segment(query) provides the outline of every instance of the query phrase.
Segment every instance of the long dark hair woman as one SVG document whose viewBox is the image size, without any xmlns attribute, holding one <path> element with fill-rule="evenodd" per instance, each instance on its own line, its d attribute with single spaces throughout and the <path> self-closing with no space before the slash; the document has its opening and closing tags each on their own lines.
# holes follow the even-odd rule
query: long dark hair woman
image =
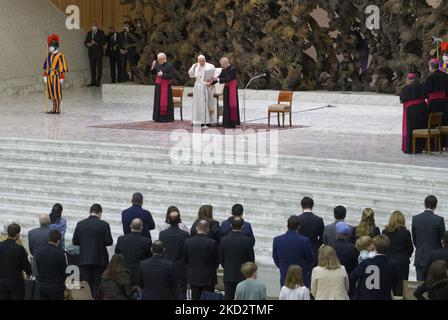
<svg viewBox="0 0 448 320">
<path fill-rule="evenodd" d="M 130 272 L 125 268 L 123 255 L 119 254 L 115 254 L 112 258 L 108 266 L 102 275 L 101 282 L 98 295 L 99 294 L 103 300 L 135 300 L 136 287 L 133 282 L 131 276 Z"/>
<path fill-rule="evenodd" d="M 63 207 L 60 203 L 55 203 L 53 207 L 50 214 L 49 213 L 50 221 L 50 230 L 56 229 L 57 230 L 61 233 L 62 237 L 61 239 L 60 246 L 63 249 L 65 249 L 65 235 L 67 227 L 67 223 L 65 219 L 62 217 Z"/>
<path fill-rule="evenodd" d="M 191 230 L 191 236 L 193 236 L 197 235 L 197 231 L 196 228 L 198 224 L 199 221 L 204 220 L 208 222 L 209 224 L 209 230 L 208 237 L 209 237 L 217 241 L 219 241 L 221 237 L 221 230 L 219 222 L 215 221 L 213 217 L 213 207 L 210 205 L 204 205 L 202 206 L 201 206 L 198 212 L 198 216 L 197 220 L 193 223 Z"/>
<path fill-rule="evenodd" d="M 427 300 L 424 294 L 427 293 L 429 300 L 448 300 L 448 262 L 443 260 L 437 260 L 431 264 L 428 271 L 427 280 L 414 292 L 414 296 L 419 300 Z"/>
</svg>

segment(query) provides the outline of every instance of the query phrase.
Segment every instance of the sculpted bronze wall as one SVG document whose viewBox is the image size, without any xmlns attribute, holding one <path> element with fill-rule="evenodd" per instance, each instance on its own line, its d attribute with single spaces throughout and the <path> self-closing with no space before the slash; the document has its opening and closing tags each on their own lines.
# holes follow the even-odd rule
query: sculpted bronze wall
<svg viewBox="0 0 448 320">
<path fill-rule="evenodd" d="M 435 53 L 436 46 L 431 36 L 444 36 L 447 32 L 448 0 L 439 1 L 439 7 L 435 9 L 422 0 L 274 0 L 249 0 L 245 1 L 225 0 L 154 0 L 125 0 L 135 3 L 132 18 L 142 18 L 145 25 L 141 32 L 146 34 L 147 42 L 139 44 L 142 55 L 138 68 L 142 82 L 149 82 L 146 72 L 158 51 L 166 52 L 170 60 L 174 62 L 177 70 L 176 84 L 190 84 L 187 72 L 199 53 L 204 53 L 211 63 L 218 64 L 220 56 L 227 55 L 239 70 L 240 86 L 244 85 L 250 77 L 260 71 L 267 71 L 268 79 L 256 82 L 253 87 L 271 89 L 369 91 L 396 93 L 403 84 L 406 72 L 419 72 L 424 77 L 428 73 L 427 62 Z M 365 23 L 367 16 L 365 10 L 370 4 L 380 7 L 381 25 L 379 30 L 367 30 Z M 323 18 L 328 15 L 328 24 L 319 24 L 311 15 L 317 7 L 325 10 Z M 361 73 L 361 61 L 369 59 L 369 66 Z"/>
</svg>

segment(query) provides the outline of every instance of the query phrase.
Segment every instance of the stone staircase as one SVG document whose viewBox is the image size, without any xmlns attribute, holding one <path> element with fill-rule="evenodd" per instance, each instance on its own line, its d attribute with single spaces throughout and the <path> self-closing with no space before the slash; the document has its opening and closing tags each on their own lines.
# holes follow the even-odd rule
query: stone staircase
<svg viewBox="0 0 448 320">
<path fill-rule="evenodd" d="M 157 147 L 137 146 L 83 142 L 0 138 L 0 223 L 18 222 L 24 229 L 24 234 L 30 229 L 36 227 L 39 214 L 48 213 L 54 203 L 59 202 L 64 205 L 64 215 L 68 221 L 66 243 L 70 241 L 76 223 L 87 216 L 90 204 L 99 203 L 104 207 L 103 219 L 110 223 L 114 239 L 122 234 L 121 211 L 129 206 L 132 193 L 141 191 L 145 197 L 144 207 L 151 211 L 158 227 L 164 223 L 166 208 L 173 204 L 180 208 L 184 222 L 191 226 L 201 204 L 213 204 L 216 220 L 221 221 L 230 216 L 230 208 L 235 203 L 242 203 L 246 209 L 245 218 L 252 223 L 257 240 L 256 247 L 257 261 L 265 268 L 273 269 L 271 250 L 273 237 L 284 232 L 287 218 L 297 212 L 302 196 L 312 196 L 316 202 L 315 212 L 323 217 L 326 223 L 333 222 L 332 210 L 338 203 L 348 207 L 348 223 L 358 224 L 363 207 L 371 207 L 375 209 L 377 225 L 383 229 L 392 210 L 400 210 L 406 215 L 409 228 L 412 215 L 421 211 L 424 197 L 434 193 L 440 200 L 439 213 L 447 217 L 448 189 L 448 169 L 325 159 L 280 156 L 278 173 L 271 176 L 260 176 L 257 166 L 211 165 L 174 165 L 171 161 L 168 150 Z M 158 237 L 158 230 L 153 233 L 153 239 Z"/>
</svg>

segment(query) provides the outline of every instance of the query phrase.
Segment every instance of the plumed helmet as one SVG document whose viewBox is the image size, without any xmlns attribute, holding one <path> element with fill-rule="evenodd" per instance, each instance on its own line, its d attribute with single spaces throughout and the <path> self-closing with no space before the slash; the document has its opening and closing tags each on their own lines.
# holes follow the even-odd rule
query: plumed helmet
<svg viewBox="0 0 448 320">
<path fill-rule="evenodd" d="M 50 46 L 58 48 L 59 46 L 60 39 L 58 35 L 54 34 L 53 34 L 49 36 L 47 42 L 48 42 L 48 46 Z"/>
</svg>

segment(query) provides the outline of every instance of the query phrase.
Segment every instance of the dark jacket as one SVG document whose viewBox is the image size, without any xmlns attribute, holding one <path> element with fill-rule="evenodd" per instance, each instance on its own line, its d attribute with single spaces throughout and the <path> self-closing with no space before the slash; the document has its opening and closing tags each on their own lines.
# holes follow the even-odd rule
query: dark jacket
<svg viewBox="0 0 448 320">
<path fill-rule="evenodd" d="M 354 244 L 349 242 L 346 240 L 338 238 L 334 241 L 333 247 L 339 259 L 341 264 L 345 267 L 347 274 L 350 275 L 354 269 L 358 266 L 358 259 L 359 253 Z"/>
<path fill-rule="evenodd" d="M 390 259 L 394 261 L 399 265 L 409 265 L 410 261 L 410 257 L 413 255 L 414 247 L 412 241 L 411 234 L 408 230 L 404 229 L 400 229 L 393 232 L 390 232 L 386 230 L 382 230 L 384 235 L 388 236 L 390 243 L 390 247 L 389 251 L 387 255 Z"/>
<path fill-rule="evenodd" d="M 104 275 L 101 280 L 100 289 L 103 295 L 103 300 L 135 300 L 134 294 L 135 290 L 134 282 L 132 281 L 130 273 L 127 270 L 117 277 L 117 279 L 112 279 Z"/>
<path fill-rule="evenodd" d="M 273 259 L 276 265 L 280 270 L 280 283 L 283 287 L 289 266 L 294 265 L 298 265 L 302 268 L 305 285 L 309 287 L 311 280 L 311 271 L 316 262 L 316 258 L 310 240 L 294 231 L 291 230 L 283 235 L 275 237 L 273 241 Z"/>
<path fill-rule="evenodd" d="M 28 259 L 27 254 L 24 248 L 16 243 L 15 240 L 8 239 L 0 243 L 0 283 L 4 283 L 7 282 L 14 286 L 20 287 L 24 287 L 24 282 L 23 271 L 30 277 L 32 273 L 31 265 Z"/>
<path fill-rule="evenodd" d="M 123 32 L 119 33 L 118 39 L 118 43 L 119 49 L 127 50 L 131 52 L 135 52 L 137 48 L 137 42 L 139 38 L 137 34 L 135 32 L 131 31 L 121 31 Z"/>
<path fill-rule="evenodd" d="M 115 254 L 121 254 L 124 256 L 126 268 L 130 271 L 133 281 L 137 283 L 137 275 L 140 262 L 151 257 L 152 256 L 151 249 L 152 244 L 151 240 L 145 237 L 140 234 L 135 232 L 128 233 L 130 234 L 119 237 L 115 249 Z"/>
<path fill-rule="evenodd" d="M 93 215 L 91 215 L 86 219 L 78 222 L 73 235 L 73 245 L 80 247 L 79 262 L 79 266 L 84 266 L 89 265 L 106 267 L 109 263 L 109 257 L 107 247 L 113 245 L 113 239 L 111 233 L 110 227 L 108 223 Z"/>
<path fill-rule="evenodd" d="M 373 258 L 364 260 L 352 273 L 350 276 L 350 280 L 354 285 L 356 282 L 356 289 L 354 295 L 354 300 L 392 300 L 392 290 L 397 283 L 399 270 L 397 265 L 386 256 L 384 255 L 377 255 Z M 375 270 L 377 268 L 379 281 L 376 283 L 372 277 L 376 274 L 371 269 Z M 379 284 L 378 287 L 369 287 L 375 284 Z"/>
<path fill-rule="evenodd" d="M 217 269 L 219 265 L 218 248 L 217 242 L 207 236 L 199 234 L 186 240 L 184 248 L 184 259 L 187 269 L 187 283 L 193 286 L 212 286 L 217 284 Z"/>
<path fill-rule="evenodd" d="M 325 226 L 322 218 L 317 216 L 311 212 L 305 212 L 298 216 L 300 224 L 299 234 L 303 236 L 308 237 L 313 247 L 315 254 L 317 255 L 318 250 L 323 243 L 323 234 Z"/>
<path fill-rule="evenodd" d="M 425 269 L 425 275 L 427 275 L 428 270 L 432 263 L 439 260 L 446 261 L 448 262 L 448 247 L 443 247 L 445 248 L 439 249 L 434 251 L 430 254 L 428 262 Z"/>
<path fill-rule="evenodd" d="M 177 283 L 174 265 L 171 261 L 159 256 L 153 256 L 153 257 L 142 262 L 141 262 L 139 270 L 138 281 L 139 286 L 143 289 L 143 300 L 176 300 L 177 294 Z"/>
<path fill-rule="evenodd" d="M 143 224 L 143 228 L 142 235 L 150 239 L 151 237 L 150 231 L 155 229 L 155 223 L 152 216 L 150 212 L 144 209 L 139 205 L 134 205 L 127 209 L 122 212 L 122 218 L 123 230 L 125 235 L 131 232 L 130 226 L 133 220 L 138 218 L 138 219 L 142 220 Z"/>
<path fill-rule="evenodd" d="M 224 269 L 224 282 L 240 282 L 245 280 L 245 278 L 241 272 L 241 266 L 247 262 L 255 262 L 255 256 L 252 244 L 252 240 L 241 232 L 232 232 L 221 239 L 219 252 L 220 262 Z"/>
<path fill-rule="evenodd" d="M 249 222 L 245 221 L 243 227 L 241 231 L 242 234 L 245 235 L 250 238 L 252 242 L 252 246 L 254 246 L 256 241 L 255 238 L 252 228 L 251 224 Z M 222 237 L 223 237 L 232 232 L 232 227 L 231 225 L 233 217 L 231 217 L 221 223 L 221 233 Z"/>
<path fill-rule="evenodd" d="M 103 46 L 105 45 L 106 39 L 104 31 L 100 29 L 97 29 L 96 33 L 94 38 L 92 40 L 93 30 L 90 30 L 87 34 L 85 41 L 85 46 L 93 40 L 97 43 L 96 44 L 90 47 L 88 47 L 88 51 L 89 55 L 91 54 L 95 54 L 99 55 L 99 54 L 103 55 Z"/>
<path fill-rule="evenodd" d="M 424 283 L 420 286 L 418 287 L 414 293 L 414 296 L 419 300 L 428 300 L 422 295 L 427 292 L 429 300 L 448 300 L 448 280 L 441 280 L 443 281 L 436 282 L 433 286 L 429 287 Z"/>
<path fill-rule="evenodd" d="M 210 223 L 209 228 L 209 232 L 207 236 L 214 240 L 219 241 L 222 236 L 221 229 L 219 222 L 212 220 Z M 193 236 L 197 235 L 197 231 L 196 228 L 198 223 L 197 219 L 193 224 L 191 228 L 191 233 L 190 231 L 191 236 Z"/>
<path fill-rule="evenodd" d="M 119 48 L 118 44 L 119 38 L 119 33 L 117 32 L 113 33 L 111 33 L 106 36 L 106 47 L 105 56 L 108 57 L 112 55 L 110 54 L 118 54 L 119 52 Z M 113 36 L 116 35 L 115 37 Z M 115 40 L 113 39 L 116 38 Z"/>
<path fill-rule="evenodd" d="M 31 230 L 28 233 L 28 239 L 29 249 L 31 254 L 34 258 L 41 249 L 47 246 L 49 242 L 49 238 L 48 238 L 50 230 L 50 226 L 45 227 L 41 226 L 41 227 Z M 32 267 L 33 273 L 33 275 L 38 276 L 38 271 L 37 271 L 35 259 L 33 259 Z"/>
<path fill-rule="evenodd" d="M 431 253 L 436 250 L 441 248 L 441 243 L 445 230 L 445 225 L 443 217 L 437 216 L 432 210 L 427 210 L 413 217 L 412 222 L 412 236 L 414 244 L 416 248 L 414 265 L 420 267 L 425 267 L 428 263 Z"/>
<path fill-rule="evenodd" d="M 35 257 L 37 269 L 39 274 L 38 279 L 39 283 L 44 283 L 45 285 L 49 285 L 60 288 L 63 290 L 65 289 L 65 280 L 67 276 L 66 272 L 67 264 L 66 258 L 63 250 L 60 248 L 50 244 L 47 241 L 47 245 L 40 250 Z"/>
<path fill-rule="evenodd" d="M 190 237 L 189 233 L 180 229 L 176 225 L 176 227 L 171 226 L 171 227 L 159 233 L 159 239 L 163 244 L 166 250 L 164 256 L 167 259 L 173 262 L 174 264 L 176 276 L 177 279 L 185 279 L 186 277 L 185 262 L 184 264 L 183 256 L 185 241 Z"/>
<path fill-rule="evenodd" d="M 334 243 L 336 240 L 336 224 L 340 222 L 344 222 L 344 220 L 338 220 L 334 222 L 326 226 L 325 225 L 323 236 L 323 244 L 333 247 Z M 347 240 L 352 243 L 355 243 L 354 239 L 353 230 L 354 230 L 353 226 L 349 226 L 351 230 L 349 238 Z"/>
</svg>

